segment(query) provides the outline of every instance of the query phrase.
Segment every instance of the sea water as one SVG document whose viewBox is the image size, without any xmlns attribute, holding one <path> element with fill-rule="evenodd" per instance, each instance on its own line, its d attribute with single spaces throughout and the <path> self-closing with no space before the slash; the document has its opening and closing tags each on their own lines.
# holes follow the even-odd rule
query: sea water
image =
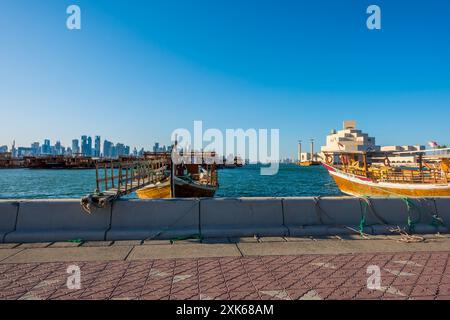
<svg viewBox="0 0 450 320">
<path fill-rule="evenodd" d="M 241 168 L 218 170 L 219 187 L 215 197 L 272 197 L 309 196 L 337 196 L 342 194 L 324 168 L 320 166 L 304 167 L 287 164 L 281 164 L 278 174 L 271 176 L 260 175 L 260 165 L 248 165 Z M 95 170 L 45 170 L 23 169 L 1 169 L 0 174 L 0 199 L 36 199 L 59 198 L 79 198 L 95 190 Z M 132 194 L 127 198 L 135 198 L 136 194 Z"/>
</svg>

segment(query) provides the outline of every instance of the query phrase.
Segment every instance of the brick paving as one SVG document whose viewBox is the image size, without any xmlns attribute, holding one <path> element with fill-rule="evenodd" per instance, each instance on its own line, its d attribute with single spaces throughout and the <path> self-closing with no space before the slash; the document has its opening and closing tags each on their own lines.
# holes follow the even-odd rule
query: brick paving
<svg viewBox="0 0 450 320">
<path fill-rule="evenodd" d="M 201 299 L 267 300 L 276 299 L 288 300 L 303 299 L 450 299 L 450 269 L 449 252 L 404 252 L 402 253 L 372 253 L 329 255 L 311 255 L 177 259 L 155 260 L 53 263 L 0 264 L 0 299 L 169 299 L 173 300 L 190 299 L 196 300 Z M 68 275 L 67 270 L 68 265 L 79 265 L 81 272 L 81 290 L 68 289 L 66 283 Z M 367 289 L 367 268 L 371 265 L 378 265 L 381 271 L 381 288 L 374 290 Z"/>
</svg>

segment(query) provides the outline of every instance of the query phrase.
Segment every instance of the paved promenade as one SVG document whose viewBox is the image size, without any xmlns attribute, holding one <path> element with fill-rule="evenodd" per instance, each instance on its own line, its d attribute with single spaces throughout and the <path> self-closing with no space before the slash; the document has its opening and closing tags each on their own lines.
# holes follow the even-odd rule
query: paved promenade
<svg viewBox="0 0 450 320">
<path fill-rule="evenodd" d="M 0 244 L 0 299 L 218 299 L 440 299 L 450 299 L 450 237 L 428 236 L 425 243 L 409 243 L 397 242 L 398 238 L 375 237 L 371 240 L 329 238 L 325 239 L 295 238 L 267 238 L 219 239 L 199 241 L 181 241 L 171 244 L 167 241 L 130 241 L 108 242 L 22 244 Z M 371 290 L 367 289 L 368 266 L 377 266 L 381 273 L 381 286 Z M 81 288 L 69 289 L 67 283 L 69 266 L 79 266 Z"/>
</svg>

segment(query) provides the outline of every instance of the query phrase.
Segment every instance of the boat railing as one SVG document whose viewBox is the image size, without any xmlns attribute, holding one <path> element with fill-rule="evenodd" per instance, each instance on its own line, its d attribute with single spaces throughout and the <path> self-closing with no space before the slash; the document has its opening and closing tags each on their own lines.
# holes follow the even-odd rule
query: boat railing
<svg viewBox="0 0 450 320">
<path fill-rule="evenodd" d="M 371 179 L 371 180 L 380 182 L 413 184 L 448 184 L 450 177 L 449 173 L 438 169 L 410 170 L 396 170 L 389 168 L 382 170 L 364 170 L 363 168 L 343 167 L 342 170 L 348 174 L 365 177 Z"/>
<path fill-rule="evenodd" d="M 99 163 L 96 166 L 96 193 L 107 193 L 121 195 L 126 195 L 150 184 L 159 182 L 166 179 L 165 172 L 169 163 L 167 158 L 160 158 L 162 159 L 148 160 L 126 161 L 114 161 Z"/>
</svg>

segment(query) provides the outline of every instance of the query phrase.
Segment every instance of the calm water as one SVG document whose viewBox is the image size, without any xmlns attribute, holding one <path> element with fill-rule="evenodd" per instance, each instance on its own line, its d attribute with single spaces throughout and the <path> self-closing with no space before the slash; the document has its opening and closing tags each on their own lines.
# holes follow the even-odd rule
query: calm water
<svg viewBox="0 0 450 320">
<path fill-rule="evenodd" d="M 280 196 L 311 196 L 342 195 L 323 167 L 300 167 L 293 165 L 281 165 L 278 175 L 272 176 L 260 176 L 260 166 L 254 165 L 250 165 L 240 168 L 223 170 L 219 170 L 219 187 L 216 197 Z M 91 192 L 95 189 L 95 170 L 46 170 L 9 169 L 0 171 L 0 199 L 51 198 L 78 198 Z M 130 195 L 131 199 L 136 195 Z"/>
</svg>

